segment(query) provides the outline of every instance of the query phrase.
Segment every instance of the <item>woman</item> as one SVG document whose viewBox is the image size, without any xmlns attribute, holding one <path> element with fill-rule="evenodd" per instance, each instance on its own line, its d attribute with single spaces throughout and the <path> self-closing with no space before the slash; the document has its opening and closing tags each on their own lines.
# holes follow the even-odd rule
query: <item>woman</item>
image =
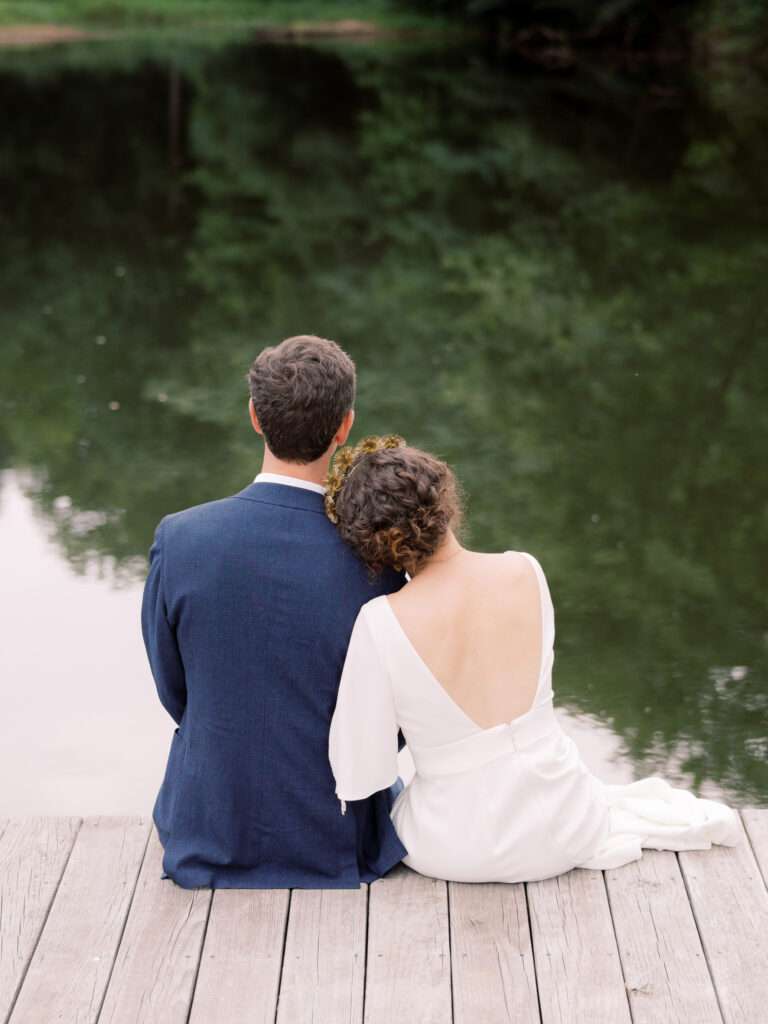
<svg viewBox="0 0 768 1024">
<path fill-rule="evenodd" d="M 466 550 L 456 537 L 461 507 L 455 478 L 447 464 L 393 436 L 369 439 L 338 453 L 326 490 L 326 511 L 345 539 L 375 573 L 386 566 L 407 571 L 410 579 L 398 593 L 375 598 L 362 607 L 353 629 L 330 731 L 329 755 L 343 812 L 347 800 L 360 799 L 397 781 L 398 728 L 402 729 L 415 763 L 415 776 L 397 796 L 390 815 L 408 855 L 404 863 L 423 874 L 456 881 L 528 881 L 554 876 L 576 867 L 609 869 L 639 858 L 643 847 L 676 850 L 709 848 L 712 843 L 737 844 L 741 833 L 737 814 L 725 805 L 673 787 L 657 776 L 624 785 L 605 784 L 590 773 L 554 715 L 552 684 L 554 613 L 546 578 L 537 559 L 526 551 L 483 554 Z"/>
</svg>

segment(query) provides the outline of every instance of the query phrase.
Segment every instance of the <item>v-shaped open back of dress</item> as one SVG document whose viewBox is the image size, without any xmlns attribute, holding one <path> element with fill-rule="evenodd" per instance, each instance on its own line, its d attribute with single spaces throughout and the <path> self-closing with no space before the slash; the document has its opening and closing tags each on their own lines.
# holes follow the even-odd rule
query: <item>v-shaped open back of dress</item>
<svg viewBox="0 0 768 1024">
<path fill-rule="evenodd" d="M 434 702 L 434 717 L 439 720 L 445 718 L 445 725 L 449 727 L 450 711 L 454 710 L 454 726 L 458 733 L 486 731 L 488 727 L 480 726 L 452 695 L 436 676 L 414 646 L 398 618 L 389 599 L 383 596 L 367 605 L 367 613 L 379 619 L 375 632 L 382 638 L 382 654 L 387 663 L 393 685 L 400 679 L 407 679 L 406 686 L 410 691 L 417 687 L 424 691 L 419 702 L 419 718 L 423 719 L 426 708 L 430 702 Z M 538 669 L 535 689 L 528 713 L 541 704 L 552 701 L 551 677 L 554 655 L 554 614 L 550 593 L 542 570 L 537 560 L 527 552 L 520 552 L 533 567 L 539 596 L 541 632 L 539 643 Z M 407 708 L 412 697 L 412 692 L 395 695 L 401 711 Z M 413 722 L 413 730 L 418 731 L 418 723 Z M 511 719 L 498 725 L 511 724 Z M 430 746 L 435 738 L 430 736 Z M 518 554 L 509 550 L 506 554 Z"/>
</svg>

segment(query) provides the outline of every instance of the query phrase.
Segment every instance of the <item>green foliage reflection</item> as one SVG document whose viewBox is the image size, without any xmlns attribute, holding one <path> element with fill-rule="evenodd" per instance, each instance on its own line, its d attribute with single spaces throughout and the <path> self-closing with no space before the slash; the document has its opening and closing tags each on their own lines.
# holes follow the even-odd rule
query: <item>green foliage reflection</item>
<svg viewBox="0 0 768 1024">
<path fill-rule="evenodd" d="M 454 462 L 468 492 L 470 542 L 483 549 L 524 548 L 538 553 L 550 577 L 558 615 L 558 693 L 569 705 L 607 717 L 639 760 L 683 746 L 697 779 L 713 778 L 753 801 L 768 797 L 764 742 L 768 691 L 761 588 L 768 538 L 762 453 L 768 425 L 766 394 L 765 86 L 744 70 L 706 83 L 677 68 L 664 81 L 627 77 L 514 74 L 468 52 L 261 46 L 187 51 L 182 58 L 65 69 L 44 65 L 0 79 L 9 115 L 2 162 L 15 202 L 2 215 L 2 448 L 8 463 L 33 469 L 32 489 L 74 565 L 101 558 L 138 574 L 156 522 L 165 512 L 240 489 L 258 468 L 258 447 L 246 421 L 243 373 L 258 348 L 299 330 L 334 336 L 352 352 L 360 368 L 359 432 L 397 431 Z"/>
</svg>

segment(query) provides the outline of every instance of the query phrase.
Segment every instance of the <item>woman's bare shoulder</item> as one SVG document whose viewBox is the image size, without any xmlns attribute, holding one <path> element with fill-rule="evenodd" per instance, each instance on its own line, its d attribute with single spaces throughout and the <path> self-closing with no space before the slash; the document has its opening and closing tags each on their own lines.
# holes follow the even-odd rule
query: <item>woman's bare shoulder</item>
<svg viewBox="0 0 768 1024">
<path fill-rule="evenodd" d="M 466 583 L 487 586 L 497 582 L 502 589 L 520 582 L 530 581 L 533 573 L 530 561 L 523 552 L 507 550 L 502 552 L 483 552 L 465 551 L 461 559 L 441 566 L 439 572 L 418 574 L 395 593 L 388 595 L 387 599 L 395 610 L 401 609 L 405 610 L 414 605 L 423 603 L 431 592 L 444 592 L 454 587 L 461 589 Z"/>
<path fill-rule="evenodd" d="M 515 550 L 506 550 L 498 553 L 478 553 L 478 559 L 476 566 L 478 572 L 496 576 L 501 581 L 528 580 L 532 574 L 531 556 L 524 552 Z"/>
</svg>

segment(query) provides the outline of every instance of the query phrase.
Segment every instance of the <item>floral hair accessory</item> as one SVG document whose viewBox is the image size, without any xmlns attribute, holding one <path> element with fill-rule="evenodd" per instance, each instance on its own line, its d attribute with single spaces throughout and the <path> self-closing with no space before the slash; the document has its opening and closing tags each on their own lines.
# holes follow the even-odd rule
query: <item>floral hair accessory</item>
<svg viewBox="0 0 768 1024">
<path fill-rule="evenodd" d="M 337 523 L 336 503 L 338 495 L 347 479 L 365 455 L 385 449 L 392 449 L 404 446 L 406 442 L 401 436 L 394 434 L 379 436 L 372 435 L 364 438 L 353 446 L 349 445 L 340 448 L 334 456 L 333 463 L 326 480 L 325 505 L 325 510 L 328 517 L 333 523 Z"/>
</svg>

